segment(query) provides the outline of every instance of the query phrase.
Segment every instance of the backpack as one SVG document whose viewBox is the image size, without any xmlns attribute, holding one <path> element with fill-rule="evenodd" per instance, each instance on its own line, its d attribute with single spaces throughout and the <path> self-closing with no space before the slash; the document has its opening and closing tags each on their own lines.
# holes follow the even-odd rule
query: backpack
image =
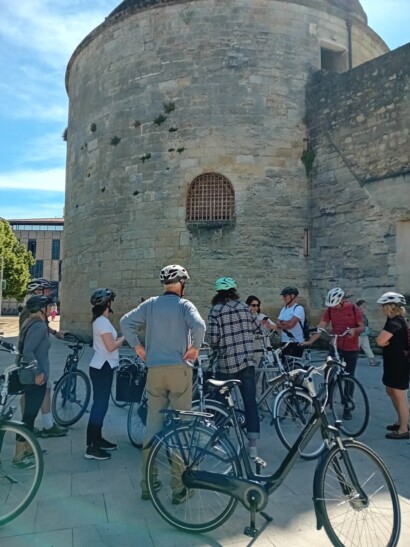
<svg viewBox="0 0 410 547">
<path fill-rule="evenodd" d="M 117 376 L 116 381 L 116 397 L 117 401 L 128 402 L 133 402 L 140 403 L 146 382 L 146 370 L 143 376 L 136 365 L 125 365 L 116 372 Z"/>
<path fill-rule="evenodd" d="M 302 323 L 300 319 L 298 320 L 303 332 L 303 336 L 305 340 L 308 340 L 310 336 L 310 327 L 306 314 L 306 310 L 305 312 L 305 318 L 303 324 Z M 298 306 L 303 307 L 299 304 L 296 304 L 295 308 Z"/>
</svg>

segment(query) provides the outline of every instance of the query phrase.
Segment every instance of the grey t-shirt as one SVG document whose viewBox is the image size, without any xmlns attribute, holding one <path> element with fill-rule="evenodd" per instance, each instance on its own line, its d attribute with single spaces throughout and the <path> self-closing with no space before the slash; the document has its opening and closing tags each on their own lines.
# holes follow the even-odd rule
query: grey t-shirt
<svg viewBox="0 0 410 547">
<path fill-rule="evenodd" d="M 47 324 L 41 320 L 33 321 L 30 318 L 23 323 L 19 338 L 25 338 L 21 352 L 24 359 L 29 361 L 34 359 L 36 360 L 41 371 L 45 376 L 45 380 L 47 380 L 49 376 L 50 365 L 49 360 L 49 349 L 51 344 L 50 342 Z"/>
</svg>

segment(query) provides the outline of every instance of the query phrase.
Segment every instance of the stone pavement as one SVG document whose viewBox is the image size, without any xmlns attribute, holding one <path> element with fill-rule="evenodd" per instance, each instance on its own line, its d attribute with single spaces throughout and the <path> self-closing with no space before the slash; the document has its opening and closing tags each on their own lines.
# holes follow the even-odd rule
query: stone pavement
<svg viewBox="0 0 410 547">
<path fill-rule="evenodd" d="M 205 535 L 185 534 L 173 528 L 160 518 L 149 502 L 140 500 L 139 479 L 140 451 L 129 444 L 126 427 L 127 408 L 121 409 L 110 404 L 104 427 L 104 435 L 110 440 L 118 442 L 119 450 L 112 452 L 112 460 L 99 462 L 83 459 L 87 414 L 71 428 L 68 437 L 53 439 L 40 439 L 41 445 L 50 451 L 45 457 L 45 469 L 43 481 L 35 500 L 22 515 L 7 525 L 0 528 L 0 546 L 5 547 L 156 547 L 227 546 L 244 547 L 252 541 L 242 534 L 244 527 L 249 525 L 249 514 L 239 505 L 235 513 L 224 526 Z M 316 531 L 312 495 L 312 485 L 315 462 L 299 461 L 285 482 L 271 497 L 266 512 L 274 518 L 254 544 L 259 547 L 306 547 L 311 545 L 322 547 L 331 545 L 324 531 Z M 386 424 L 392 422 L 395 416 L 381 383 L 382 367 L 369 367 L 364 359 L 360 359 L 357 376 L 366 386 L 371 405 L 371 417 L 369 427 L 361 439 L 377 451 L 388 466 L 396 482 L 400 496 L 402 515 L 402 531 L 399 546 L 410 545 L 410 441 L 389 441 L 384 438 Z M 276 468 L 285 455 L 285 450 L 277 439 L 274 428 L 262 421 L 262 440 L 260 444 L 260 454 L 269 464 L 270 469 Z M 53 379 L 58 378 L 63 368 L 67 349 L 66 344 L 53 338 L 51 352 Z M 14 329 L 10 325 L 14 320 L 0 318 L 0 332 L 4 331 L 11 341 L 16 341 Z M 86 371 L 92 350 L 88 347 L 79 367 Z M 0 370 L 13 359 L 8 354 L 0 353 Z M 260 527 L 264 521 L 259 515 L 256 522 Z M 41 427 L 41 417 L 36 425 Z"/>
</svg>

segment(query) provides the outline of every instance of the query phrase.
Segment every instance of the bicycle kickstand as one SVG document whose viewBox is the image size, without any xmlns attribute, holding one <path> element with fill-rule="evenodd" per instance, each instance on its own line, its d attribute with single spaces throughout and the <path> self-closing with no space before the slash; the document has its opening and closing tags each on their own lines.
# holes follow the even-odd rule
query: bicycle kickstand
<svg viewBox="0 0 410 547">
<path fill-rule="evenodd" d="M 250 526 L 244 528 L 244 534 L 254 539 L 247 545 L 250 547 L 261 533 L 262 533 L 269 523 L 273 521 L 273 518 L 269 516 L 269 515 L 262 511 L 259 513 L 265 518 L 265 522 L 260 529 L 256 529 L 256 516 L 257 498 L 252 496 L 250 502 Z"/>
</svg>

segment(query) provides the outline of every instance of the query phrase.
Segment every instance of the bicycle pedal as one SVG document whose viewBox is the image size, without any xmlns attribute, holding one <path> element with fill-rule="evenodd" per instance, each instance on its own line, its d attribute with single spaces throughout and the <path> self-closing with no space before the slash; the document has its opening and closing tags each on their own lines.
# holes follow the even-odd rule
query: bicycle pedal
<svg viewBox="0 0 410 547">
<path fill-rule="evenodd" d="M 246 526 L 243 533 L 249 537 L 255 538 L 258 536 L 259 532 L 257 529 L 249 526 Z"/>
<path fill-rule="evenodd" d="M 256 465 L 262 467 L 260 468 L 265 468 L 267 465 L 266 461 L 259 457 L 257 457 L 253 460 Z"/>
</svg>

